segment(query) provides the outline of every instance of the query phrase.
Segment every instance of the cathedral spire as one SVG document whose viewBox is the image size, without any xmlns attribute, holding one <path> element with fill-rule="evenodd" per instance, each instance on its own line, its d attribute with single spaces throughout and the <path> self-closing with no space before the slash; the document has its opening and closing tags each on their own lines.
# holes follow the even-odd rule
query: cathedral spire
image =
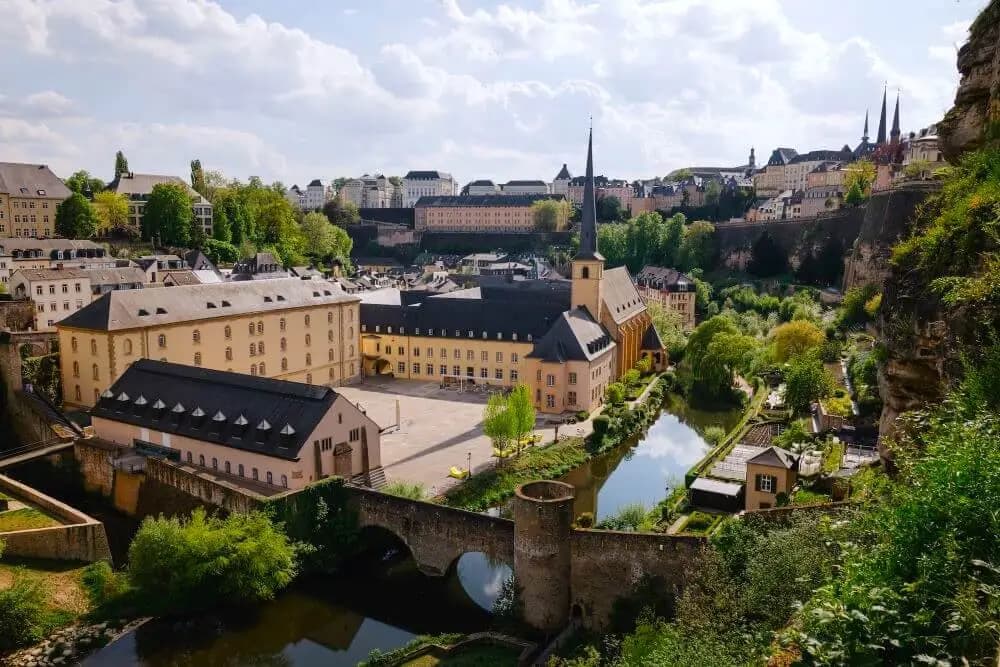
<svg viewBox="0 0 1000 667">
<path fill-rule="evenodd" d="M 890 139 L 897 144 L 900 136 L 899 111 L 900 97 L 898 91 L 897 93 L 892 128 L 890 134 Z"/>
<path fill-rule="evenodd" d="M 868 143 L 869 137 L 869 112 L 866 108 L 866 111 L 864 125 L 863 134 L 861 139 L 862 143 Z"/>
<path fill-rule="evenodd" d="M 597 223 L 592 148 L 592 126 L 589 134 L 585 181 L 581 214 L 580 244 L 576 259 L 587 259 L 604 260 L 597 250 Z"/>
<path fill-rule="evenodd" d="M 884 88 L 880 117 L 876 141 L 877 146 L 886 143 L 886 131 L 887 109 L 886 89 Z"/>
</svg>

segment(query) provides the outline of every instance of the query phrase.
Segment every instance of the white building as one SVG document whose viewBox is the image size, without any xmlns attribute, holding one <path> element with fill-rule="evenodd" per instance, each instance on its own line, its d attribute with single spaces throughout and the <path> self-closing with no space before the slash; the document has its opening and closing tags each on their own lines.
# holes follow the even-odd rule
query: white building
<svg viewBox="0 0 1000 667">
<path fill-rule="evenodd" d="M 145 174 L 130 172 L 122 172 L 105 189 L 125 196 L 129 201 L 129 224 L 136 229 L 140 229 L 145 206 L 154 187 L 159 184 L 174 184 L 183 186 L 191 200 L 194 219 L 200 223 L 206 235 L 210 237 L 212 233 L 213 213 L 212 204 L 198 193 L 184 180 L 176 176 Z"/>
<path fill-rule="evenodd" d="M 845 146 L 841 151 L 823 150 L 818 150 L 794 156 L 784 167 L 783 178 L 783 190 L 802 191 L 807 188 L 807 175 L 824 162 L 832 162 L 838 164 L 846 164 L 853 161 L 853 155 L 849 148 Z"/>
<path fill-rule="evenodd" d="M 328 200 L 328 191 L 326 185 L 319 179 L 314 179 L 308 184 L 304 197 L 304 205 L 301 210 L 316 210 L 321 209 Z"/>
<path fill-rule="evenodd" d="M 567 165 L 564 163 L 561 169 L 553 181 L 551 189 L 552 194 L 561 195 L 568 197 L 568 191 L 570 182 L 573 178 L 568 170 Z"/>
<path fill-rule="evenodd" d="M 420 198 L 426 196 L 453 196 L 458 194 L 455 181 L 451 174 L 434 170 L 436 171 L 409 171 L 403 179 L 403 207 L 413 207 Z"/>
<path fill-rule="evenodd" d="M 548 184 L 541 180 L 511 180 L 501 186 L 503 195 L 526 195 L 549 194 L 549 188 Z"/>
<path fill-rule="evenodd" d="M 295 184 L 285 191 L 285 197 L 293 207 L 300 210 L 305 208 L 305 193 Z"/>
<path fill-rule="evenodd" d="M 18 269 L 10 276 L 10 290 L 15 298 L 32 300 L 36 306 L 35 331 L 52 331 L 56 322 L 80 310 L 107 292 L 119 290 L 142 289 L 145 284 L 145 273 L 138 267 L 92 269 L 60 268 L 42 269 Z"/>
<path fill-rule="evenodd" d="M 500 188 L 491 180 L 476 180 L 471 182 L 467 185 L 463 194 L 474 195 L 495 195 L 500 193 Z"/>
<path fill-rule="evenodd" d="M 339 195 L 342 200 L 350 202 L 360 208 L 379 208 L 402 207 L 403 201 L 403 195 L 401 186 L 396 185 L 386 176 L 379 174 L 372 176 L 366 174 L 359 178 L 348 181 L 341 189 Z"/>
</svg>

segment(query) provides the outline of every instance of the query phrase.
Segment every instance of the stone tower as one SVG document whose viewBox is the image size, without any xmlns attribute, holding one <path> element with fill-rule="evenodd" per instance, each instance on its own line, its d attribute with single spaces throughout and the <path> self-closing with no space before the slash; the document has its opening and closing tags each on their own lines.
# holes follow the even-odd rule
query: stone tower
<svg viewBox="0 0 1000 667">
<path fill-rule="evenodd" d="M 557 632 L 564 628 L 569 619 L 571 594 L 571 545 L 574 493 L 573 485 L 555 481 L 536 481 L 524 484 L 516 489 L 513 503 L 514 535 L 514 565 L 521 596 L 523 620 L 532 627 L 545 632 Z"/>
<path fill-rule="evenodd" d="M 602 302 L 601 286 L 604 267 L 604 259 L 597 250 L 597 229 L 596 206 L 592 149 L 592 129 L 588 141 L 588 148 L 585 183 L 581 215 L 580 244 L 579 251 L 572 261 L 571 307 L 586 307 L 594 319 L 600 323 Z"/>
</svg>

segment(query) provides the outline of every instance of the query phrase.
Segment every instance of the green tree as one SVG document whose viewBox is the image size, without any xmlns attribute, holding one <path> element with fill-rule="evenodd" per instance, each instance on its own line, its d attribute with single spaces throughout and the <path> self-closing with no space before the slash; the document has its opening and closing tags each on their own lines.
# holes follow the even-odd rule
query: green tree
<svg viewBox="0 0 1000 667">
<path fill-rule="evenodd" d="M 47 631 L 46 612 L 44 605 L 45 591 L 37 580 L 31 579 L 22 572 L 14 572 L 12 582 L 0 591 L 0 651 L 5 651 L 34 643 L 42 639 Z"/>
<path fill-rule="evenodd" d="M 506 398 L 500 393 L 494 393 L 490 395 L 484 411 L 482 428 L 485 435 L 490 438 L 495 454 L 498 459 L 498 465 L 507 456 L 515 431 L 513 416 L 509 410 Z"/>
<path fill-rule="evenodd" d="M 212 238 L 217 241 L 228 243 L 232 241 L 232 231 L 226 208 L 216 204 L 213 208 L 213 219 Z"/>
<path fill-rule="evenodd" d="M 609 195 L 599 199 L 596 204 L 596 211 L 598 220 L 608 222 L 617 222 L 624 219 L 626 211 L 624 209 L 619 198 L 613 195 Z"/>
<path fill-rule="evenodd" d="M 626 390 L 624 385 L 620 382 L 612 382 L 607 387 L 605 391 L 605 398 L 608 403 L 614 406 L 621 405 L 625 403 Z"/>
<path fill-rule="evenodd" d="M 677 311 L 671 310 L 656 301 L 649 301 L 647 305 L 647 311 L 650 316 L 652 323 L 665 347 L 671 361 L 675 363 L 679 362 L 684 355 L 685 346 L 687 342 L 683 328 L 683 321 L 681 315 Z"/>
<path fill-rule="evenodd" d="M 355 224 L 360 221 L 360 215 L 356 205 L 339 197 L 335 198 L 325 203 L 323 207 L 323 212 L 332 224 L 339 226 L 345 226 Z"/>
<path fill-rule="evenodd" d="M 212 262 L 217 264 L 224 263 L 236 263 L 240 258 L 238 249 L 230 243 L 213 239 L 207 239 L 204 244 L 203 249 L 206 255 Z"/>
<path fill-rule="evenodd" d="M 296 574 L 295 549 L 286 536 L 262 513 L 234 513 L 223 519 L 216 516 L 210 517 L 199 507 L 187 518 L 148 518 L 144 520 L 129 548 L 129 580 L 144 603 L 162 612 L 184 612 L 268 600 L 290 583 Z"/>
<path fill-rule="evenodd" d="M 105 189 L 105 183 L 99 178 L 91 176 L 87 170 L 80 170 L 75 172 L 68 178 L 64 182 L 69 189 L 76 193 L 93 196 Z"/>
<path fill-rule="evenodd" d="M 678 256 L 678 263 L 681 269 L 686 271 L 697 268 L 710 269 L 715 256 L 715 240 L 714 236 L 715 228 L 709 221 L 696 221 L 686 227 Z"/>
<path fill-rule="evenodd" d="M 847 194 L 848 203 L 855 203 L 850 201 L 851 196 L 851 191 L 860 192 L 862 199 L 867 198 L 871 193 L 871 189 L 875 182 L 877 175 L 877 169 L 873 162 L 866 159 L 862 159 L 848 165 L 844 170 L 844 179 L 843 186 Z"/>
<path fill-rule="evenodd" d="M 866 198 L 863 190 L 861 186 L 858 182 L 855 182 L 847 189 L 845 197 L 845 202 L 847 205 L 854 206 L 860 205 Z"/>
<path fill-rule="evenodd" d="M 93 236 L 97 228 L 97 218 L 90 202 L 81 194 L 75 192 L 57 206 L 55 218 L 55 233 L 69 239 L 87 239 Z"/>
<path fill-rule="evenodd" d="M 116 153 L 115 159 L 114 176 L 116 177 L 120 174 L 129 172 L 129 167 L 127 159 L 122 151 L 118 150 Z"/>
<path fill-rule="evenodd" d="M 147 240 L 154 240 L 160 243 L 184 247 L 190 243 L 192 236 L 192 224 L 193 218 L 191 198 L 183 184 L 170 182 L 154 185 L 145 207 L 142 219 L 142 237 Z"/>
<path fill-rule="evenodd" d="M 748 272 L 759 277 L 767 277 L 785 273 L 788 267 L 786 253 L 768 231 L 764 231 L 757 239 L 752 246 L 751 257 L 747 267 Z"/>
<path fill-rule="evenodd" d="M 568 226 L 570 215 L 572 211 L 572 205 L 568 200 L 543 199 L 534 202 L 531 206 L 535 229 L 544 232 L 564 231 Z"/>
<path fill-rule="evenodd" d="M 681 168 L 671 172 L 663 179 L 670 182 L 678 182 L 692 177 L 693 175 L 692 171 L 688 168 Z"/>
<path fill-rule="evenodd" d="M 605 257 L 607 267 L 625 266 L 631 257 L 630 251 L 628 225 L 622 223 L 600 224 L 597 230 L 598 251 Z"/>
<path fill-rule="evenodd" d="M 323 213 L 311 212 L 305 215 L 300 225 L 300 229 L 305 240 L 305 247 L 308 255 L 319 260 L 325 260 L 335 257 L 349 257 L 353 242 L 343 228 L 332 225 Z"/>
<path fill-rule="evenodd" d="M 786 403 L 794 410 L 799 413 L 807 411 L 812 403 L 830 394 L 833 384 L 832 377 L 822 364 L 817 354 L 811 353 L 792 358 L 785 376 L 786 392 Z"/>
<path fill-rule="evenodd" d="M 907 178 L 914 179 L 925 179 L 930 176 L 931 168 L 931 163 L 925 159 L 920 159 L 910 162 L 904 169 L 904 174 Z"/>
<path fill-rule="evenodd" d="M 93 202 L 93 207 L 97 222 L 96 229 L 104 235 L 112 230 L 122 230 L 129 229 L 129 201 L 124 195 L 109 191 L 102 191 L 94 195 Z"/>
<path fill-rule="evenodd" d="M 705 187 L 705 192 L 704 201 L 706 206 L 715 206 L 719 204 L 720 196 L 722 191 L 719 182 L 714 179 L 708 181 Z"/>
<path fill-rule="evenodd" d="M 521 441 L 534 431 L 535 423 L 535 410 L 529 386 L 522 384 L 518 384 L 507 397 L 507 406 L 511 419 L 514 439 L 519 451 Z"/>
<path fill-rule="evenodd" d="M 794 320 L 778 326 L 771 332 L 771 338 L 775 348 L 775 358 L 781 364 L 793 357 L 798 356 L 819 347 L 825 341 L 825 335 L 816 325 L 806 320 Z"/>
<path fill-rule="evenodd" d="M 204 197 L 208 198 L 209 189 L 207 185 L 206 176 L 199 159 L 195 159 L 190 162 L 191 173 L 190 175 L 192 188 Z"/>
</svg>

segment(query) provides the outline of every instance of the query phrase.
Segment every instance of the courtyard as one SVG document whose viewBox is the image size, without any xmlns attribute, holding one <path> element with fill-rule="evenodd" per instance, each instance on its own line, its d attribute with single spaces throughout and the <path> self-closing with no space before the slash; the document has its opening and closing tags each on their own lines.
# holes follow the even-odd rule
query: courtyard
<svg viewBox="0 0 1000 667">
<path fill-rule="evenodd" d="M 452 466 L 464 469 L 470 465 L 474 473 L 494 465 L 491 442 L 482 432 L 482 414 L 487 398 L 485 393 L 461 392 L 456 389 L 444 389 L 436 382 L 421 382 L 380 377 L 366 377 L 362 384 L 337 388 L 345 397 L 359 405 L 384 431 L 381 440 L 381 460 L 388 482 L 399 480 L 422 483 L 430 495 L 436 495 L 458 481 L 447 475 Z M 536 433 L 542 434 L 543 442 L 552 441 L 555 424 L 548 424 L 546 418 L 540 415 L 536 420 Z M 584 434 L 585 425 L 564 425 L 560 427 L 560 435 Z M 399 428 L 392 427 L 397 421 L 397 400 L 399 407 Z"/>
</svg>

